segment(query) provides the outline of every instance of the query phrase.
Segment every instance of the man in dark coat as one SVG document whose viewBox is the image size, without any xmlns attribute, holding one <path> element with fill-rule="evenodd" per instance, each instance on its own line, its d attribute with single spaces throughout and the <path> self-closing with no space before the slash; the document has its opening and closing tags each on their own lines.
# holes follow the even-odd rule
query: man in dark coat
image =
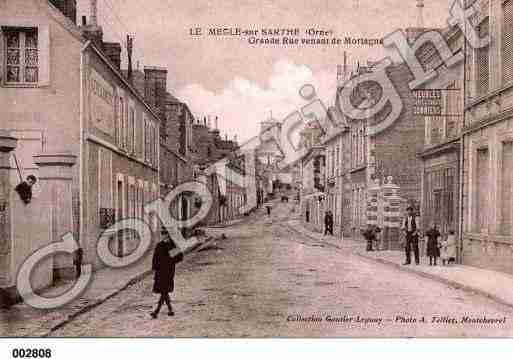
<svg viewBox="0 0 513 359">
<path fill-rule="evenodd" d="M 403 265 L 411 265 L 411 252 L 413 249 L 416 264 L 420 264 L 419 253 L 418 237 L 419 239 L 418 230 L 418 226 L 415 214 L 414 213 L 413 207 L 407 207 L 407 215 L 403 222 L 403 228 L 405 232 L 406 241 L 405 246 L 406 261 Z"/>
<path fill-rule="evenodd" d="M 169 293 L 173 292 L 174 288 L 175 264 L 183 260 L 183 256 L 182 252 L 171 258 L 170 251 L 176 248 L 176 247 L 170 239 L 165 239 L 160 242 L 157 245 L 154 252 L 152 264 L 152 269 L 155 271 L 154 280 L 153 292 L 161 295 L 160 296 L 156 310 L 151 313 L 152 318 L 156 318 L 163 304 L 166 303 L 169 311 L 168 315 L 173 317 L 174 313 L 171 304 Z"/>
<path fill-rule="evenodd" d="M 19 194 L 20 198 L 26 205 L 30 203 L 32 198 L 32 187 L 37 181 L 36 177 L 34 175 L 31 175 L 27 176 L 26 181 L 24 181 L 19 184 L 15 187 L 16 192 Z"/>
<path fill-rule="evenodd" d="M 327 211 L 325 215 L 324 221 L 325 227 L 324 235 L 330 234 L 333 235 L 333 216 L 331 212 L 332 211 Z"/>
<path fill-rule="evenodd" d="M 73 259 L 73 263 L 75 266 L 75 270 L 76 278 L 78 279 L 81 275 L 81 270 L 83 259 L 83 250 L 80 246 L 74 253 Z"/>
</svg>

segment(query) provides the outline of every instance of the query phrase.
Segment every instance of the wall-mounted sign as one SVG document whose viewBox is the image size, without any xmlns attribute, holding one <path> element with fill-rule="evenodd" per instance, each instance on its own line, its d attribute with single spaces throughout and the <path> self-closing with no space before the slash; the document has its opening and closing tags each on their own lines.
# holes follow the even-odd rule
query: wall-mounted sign
<svg viewBox="0 0 513 359">
<path fill-rule="evenodd" d="M 114 88 L 99 74 L 93 69 L 91 72 L 89 83 L 89 88 L 91 97 L 91 118 L 93 126 L 106 133 L 114 137 L 115 125 L 114 119 L 115 113 Z"/>
<path fill-rule="evenodd" d="M 414 115 L 429 116 L 440 116 L 442 112 L 442 93 L 440 89 L 423 89 L 421 90 L 412 90 L 415 102 L 414 103 Z"/>
</svg>

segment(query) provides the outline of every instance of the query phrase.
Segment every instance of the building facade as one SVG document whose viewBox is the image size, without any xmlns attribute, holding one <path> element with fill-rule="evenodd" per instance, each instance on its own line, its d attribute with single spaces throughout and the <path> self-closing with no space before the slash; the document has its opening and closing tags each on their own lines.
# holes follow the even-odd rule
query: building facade
<svg viewBox="0 0 513 359">
<path fill-rule="evenodd" d="M 449 69 L 445 65 L 437 52 L 432 47 L 426 49 L 420 56 L 423 62 L 432 69 L 438 68 L 439 74 L 437 78 L 421 89 L 414 91 L 414 95 L 418 98 L 418 105 L 415 112 L 425 123 L 425 135 L 424 148 L 418 155 L 423 160 L 421 218 L 425 226 L 435 223 L 444 237 L 452 229 L 458 236 L 460 231 L 459 226 L 460 210 L 459 197 L 460 193 L 461 133 L 463 122 L 463 113 L 464 65 L 463 61 Z M 462 32 L 457 28 L 449 28 L 442 33 L 453 54 L 457 54 L 464 51 Z M 438 109 L 436 115 L 428 115 L 421 113 L 431 108 Z M 427 102 L 434 106 L 421 106 Z"/>
<path fill-rule="evenodd" d="M 513 26 L 513 1 L 489 1 L 479 0 L 480 11 L 473 20 L 480 37 L 487 37 L 491 40 L 488 46 L 474 49 L 467 49 L 467 53 L 465 114 L 462 140 L 463 144 L 462 219 L 462 253 L 463 263 L 513 273 L 513 263 L 511 259 L 513 254 L 513 118 L 513 39 L 511 30 Z"/>
<path fill-rule="evenodd" d="M 25 0 L 22 7 L 17 0 L 0 3 L 0 97 L 2 128 L 19 140 L 11 158 L 10 182 L 12 188 L 28 175 L 33 174 L 40 179 L 30 204 L 24 205 L 13 190 L 9 196 L 12 223 L 9 250 L 2 254 L 1 261 L 8 274 L 0 286 L 10 288 L 14 285 L 14 275 L 28 255 L 53 241 L 57 241 L 68 232 L 72 233 L 84 250 L 84 261 L 98 267 L 102 265 L 96 253 L 96 242 L 99 236 L 115 219 L 143 217 L 143 205 L 159 196 L 159 162 L 159 119 L 137 91 L 123 75 L 115 62 L 107 54 L 110 45 L 102 41 L 100 27 L 94 24 L 83 27 L 77 27 L 72 11 L 67 8 L 58 8 L 45 0 Z M 57 276 L 68 275 L 73 262 L 70 255 L 59 255 L 45 262 L 34 282 L 35 288 L 48 287 Z M 128 233 L 113 234 L 112 251 L 119 255 L 126 255 L 138 242 Z M 75 1 L 69 1 L 64 5 L 71 6 Z"/>
</svg>

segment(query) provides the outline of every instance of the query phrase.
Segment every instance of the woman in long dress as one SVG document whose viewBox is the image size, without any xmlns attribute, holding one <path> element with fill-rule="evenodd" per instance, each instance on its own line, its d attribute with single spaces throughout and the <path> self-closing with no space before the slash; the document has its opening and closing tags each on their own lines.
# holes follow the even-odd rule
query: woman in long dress
<svg viewBox="0 0 513 359">
<path fill-rule="evenodd" d="M 169 293 L 173 293 L 174 287 L 175 264 L 183 260 L 183 256 L 182 252 L 171 258 L 170 251 L 176 248 L 176 247 L 172 241 L 168 239 L 164 239 L 158 243 L 154 251 L 152 264 L 152 268 L 155 272 L 153 290 L 154 293 L 161 294 L 155 311 L 151 313 L 152 318 L 156 319 L 163 304 L 166 303 L 168 310 L 168 315 L 173 317 L 174 313 L 170 300 Z"/>
<path fill-rule="evenodd" d="M 437 265 L 436 261 L 440 254 L 438 239 L 440 237 L 440 233 L 437 228 L 436 224 L 432 223 L 430 230 L 427 231 L 426 236 L 428 237 L 427 246 L 427 255 L 429 258 L 429 265 Z"/>
</svg>

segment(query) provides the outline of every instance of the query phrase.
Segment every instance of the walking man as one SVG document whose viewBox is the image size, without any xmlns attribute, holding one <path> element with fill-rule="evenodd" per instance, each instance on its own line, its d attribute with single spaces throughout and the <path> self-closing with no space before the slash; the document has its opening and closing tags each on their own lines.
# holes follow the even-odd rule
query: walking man
<svg viewBox="0 0 513 359">
<path fill-rule="evenodd" d="M 324 235 L 327 235 L 328 233 L 331 235 L 333 235 L 333 216 L 331 212 L 331 211 L 328 210 L 325 215 L 324 221 L 325 227 Z"/>
<path fill-rule="evenodd" d="M 411 265 L 411 252 L 413 249 L 415 259 L 415 263 L 418 265 L 420 263 L 419 254 L 419 247 L 418 242 L 419 238 L 418 231 L 418 225 L 414 211 L 413 207 L 407 207 L 407 215 L 403 223 L 403 228 L 405 232 L 406 239 L 405 248 L 406 260 L 403 265 Z"/>
</svg>

